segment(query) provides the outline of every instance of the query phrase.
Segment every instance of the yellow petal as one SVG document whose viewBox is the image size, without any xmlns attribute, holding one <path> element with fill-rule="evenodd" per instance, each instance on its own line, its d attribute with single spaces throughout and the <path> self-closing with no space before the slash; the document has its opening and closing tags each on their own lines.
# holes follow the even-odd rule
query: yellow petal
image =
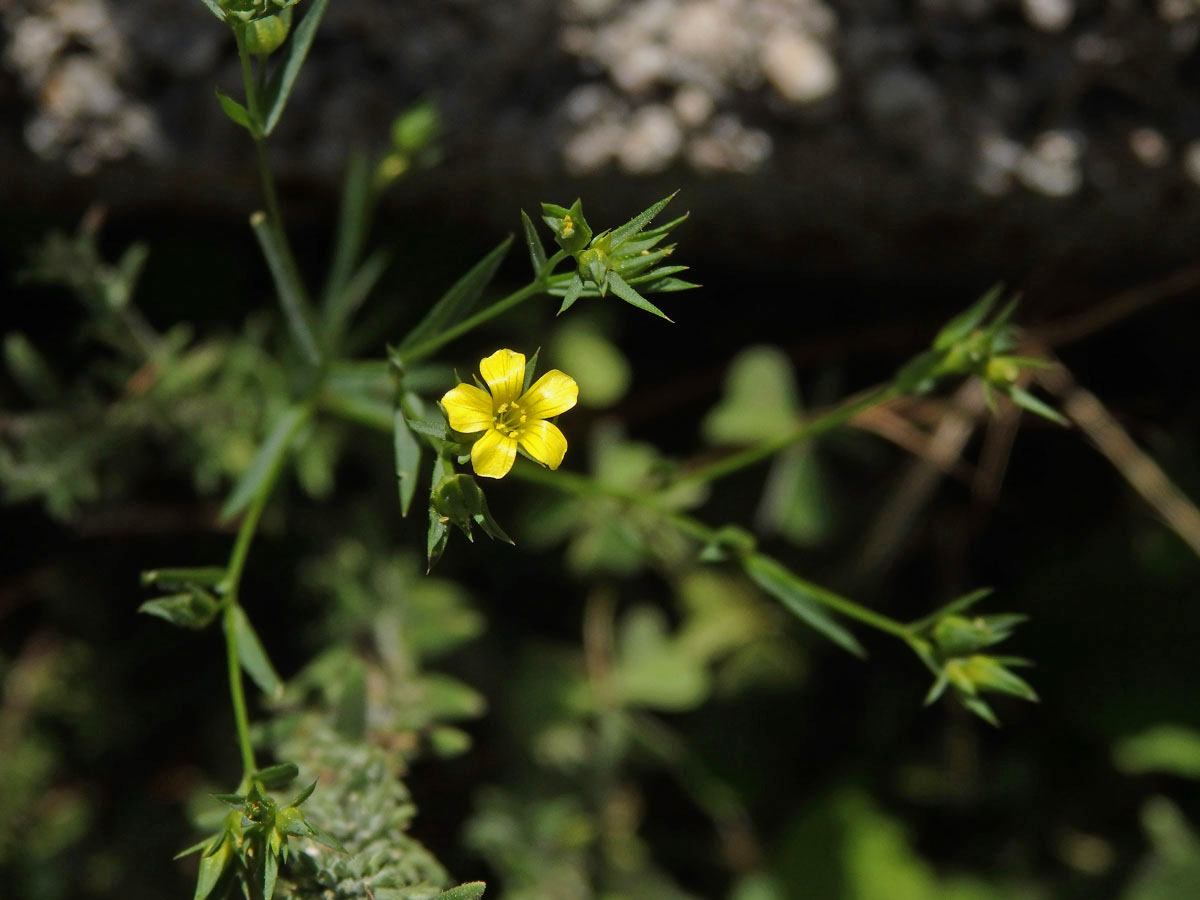
<svg viewBox="0 0 1200 900">
<path fill-rule="evenodd" d="M 441 402 L 447 414 L 450 426 L 453 430 L 463 433 L 474 433 L 491 427 L 494 415 L 492 398 L 483 390 L 472 385 L 461 383 L 444 395 Z"/>
<path fill-rule="evenodd" d="M 532 419 L 543 419 L 555 416 L 570 409 L 577 404 L 578 386 L 574 379 L 556 369 L 547 372 L 537 379 L 519 400 L 522 410 Z"/>
<path fill-rule="evenodd" d="M 472 447 L 471 455 L 472 465 L 476 473 L 482 477 L 501 478 L 511 469 L 516 455 L 517 441 L 492 428 L 476 441 Z"/>
<path fill-rule="evenodd" d="M 480 362 L 480 371 L 491 392 L 497 406 L 516 400 L 521 393 L 524 379 L 525 363 L 524 355 L 508 349 L 501 349 Z"/>
<path fill-rule="evenodd" d="M 557 469 L 561 463 L 567 449 L 567 442 L 560 429 L 552 423 L 539 420 L 527 425 L 519 441 L 521 447 L 534 459 L 552 469 Z"/>
</svg>

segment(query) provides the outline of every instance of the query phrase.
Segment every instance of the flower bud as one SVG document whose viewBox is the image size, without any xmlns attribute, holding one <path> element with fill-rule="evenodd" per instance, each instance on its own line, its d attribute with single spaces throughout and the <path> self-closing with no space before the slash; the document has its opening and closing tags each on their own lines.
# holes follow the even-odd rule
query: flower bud
<svg viewBox="0 0 1200 900">
<path fill-rule="evenodd" d="M 247 52 L 257 56 L 267 56 L 280 47 L 286 39 L 290 30 L 292 15 L 291 7 L 287 7 L 277 14 L 255 19 L 245 23 L 235 23 L 234 27 L 239 33 Z"/>
</svg>

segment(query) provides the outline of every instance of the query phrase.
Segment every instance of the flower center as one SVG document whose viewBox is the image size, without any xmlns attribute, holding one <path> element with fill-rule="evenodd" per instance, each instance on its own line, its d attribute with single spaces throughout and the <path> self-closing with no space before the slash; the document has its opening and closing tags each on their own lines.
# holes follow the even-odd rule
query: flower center
<svg viewBox="0 0 1200 900">
<path fill-rule="evenodd" d="M 519 438 L 523 431 L 527 419 L 527 415 L 516 401 L 502 403 L 496 408 L 494 415 L 494 428 L 510 438 Z"/>
</svg>

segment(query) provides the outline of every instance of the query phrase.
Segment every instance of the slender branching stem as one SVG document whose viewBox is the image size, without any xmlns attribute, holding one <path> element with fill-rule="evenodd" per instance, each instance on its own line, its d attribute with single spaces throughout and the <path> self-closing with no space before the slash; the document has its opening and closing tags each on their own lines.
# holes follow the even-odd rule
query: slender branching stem
<svg viewBox="0 0 1200 900">
<path fill-rule="evenodd" d="M 545 290 L 545 284 L 540 281 L 533 281 L 524 287 L 510 294 L 471 316 L 401 353 L 405 361 L 411 363 L 426 358 L 446 344 L 511 309 L 533 296 Z"/>
</svg>

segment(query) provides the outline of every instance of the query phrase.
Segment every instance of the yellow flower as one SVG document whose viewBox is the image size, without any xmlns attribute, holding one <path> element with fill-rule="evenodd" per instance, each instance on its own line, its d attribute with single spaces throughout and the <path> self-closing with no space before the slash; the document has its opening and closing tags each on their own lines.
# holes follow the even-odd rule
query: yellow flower
<svg viewBox="0 0 1200 900">
<path fill-rule="evenodd" d="M 547 371 L 522 394 L 526 359 L 523 354 L 502 348 L 480 362 L 480 370 L 491 394 L 473 385 L 462 383 L 444 395 L 441 401 L 452 429 L 462 433 L 484 432 L 472 447 L 471 458 L 474 471 L 482 477 L 501 478 L 511 469 L 519 446 L 532 458 L 552 469 L 558 468 L 566 452 L 567 442 L 561 431 L 547 420 L 572 408 L 577 403 L 578 387 L 574 379 L 558 370 Z"/>
</svg>

